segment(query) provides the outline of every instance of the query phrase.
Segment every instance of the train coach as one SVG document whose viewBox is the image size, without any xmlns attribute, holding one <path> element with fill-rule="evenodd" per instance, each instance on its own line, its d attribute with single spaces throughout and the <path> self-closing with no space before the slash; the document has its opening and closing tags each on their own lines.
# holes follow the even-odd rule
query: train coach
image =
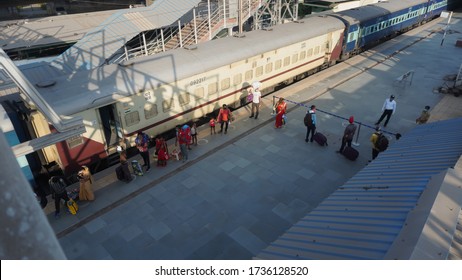
<svg viewBox="0 0 462 280">
<path fill-rule="evenodd" d="M 380 2 L 374 5 L 368 5 L 353 9 L 343 11 L 330 15 L 341 19 L 345 25 L 345 34 L 344 45 L 342 51 L 342 59 L 346 59 L 363 51 L 383 41 L 407 31 L 440 15 L 447 7 L 447 0 L 402 0 L 398 1 L 388 1 Z"/>
<path fill-rule="evenodd" d="M 153 136 L 217 110 L 223 103 L 233 107 L 240 106 L 245 99 L 249 85 L 255 80 L 262 81 L 266 92 L 283 83 L 289 83 L 325 68 L 358 53 L 374 43 L 415 26 L 438 14 L 445 6 L 446 1 L 396 0 L 346 11 L 338 14 L 312 15 L 300 21 L 274 26 L 270 29 L 253 31 L 238 36 L 222 38 L 186 48 L 173 50 L 116 64 L 106 65 L 90 71 L 78 71 L 69 76 L 51 77 L 37 89 L 56 111 L 61 115 L 82 117 L 87 131 L 81 135 L 43 150 L 48 160 L 57 162 L 67 173 L 75 171 L 80 165 L 100 161 L 115 153 L 117 145 L 124 140 L 130 147 L 137 132 L 142 130 Z M 37 137 L 47 134 L 53 129 L 40 114 L 34 117 Z"/>
</svg>

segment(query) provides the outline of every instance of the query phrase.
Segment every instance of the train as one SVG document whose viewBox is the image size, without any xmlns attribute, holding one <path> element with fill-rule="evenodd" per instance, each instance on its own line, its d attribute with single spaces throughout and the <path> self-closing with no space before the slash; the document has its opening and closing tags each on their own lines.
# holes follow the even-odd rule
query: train
<svg viewBox="0 0 462 280">
<path fill-rule="evenodd" d="M 268 93 L 279 86 L 297 81 L 358 54 L 371 47 L 438 17 L 447 7 L 447 0 L 390 0 L 335 13 L 324 13 L 307 16 L 300 20 L 218 39 L 149 56 L 141 57 L 120 63 L 105 65 L 93 70 L 77 71 L 71 75 L 48 77 L 47 84 L 36 89 L 60 115 L 82 118 L 86 129 L 85 133 L 43 149 L 43 157 L 49 162 L 56 161 L 66 174 L 77 171 L 82 165 L 91 165 L 117 154 L 117 145 L 133 146 L 136 133 L 142 130 L 151 136 L 159 135 L 176 127 L 215 112 L 225 103 L 233 109 L 246 103 L 247 91 L 253 81 L 259 80 L 263 85 L 263 93 Z M 38 137 L 51 133 L 55 130 L 37 110 L 31 110 L 34 133 Z"/>
</svg>

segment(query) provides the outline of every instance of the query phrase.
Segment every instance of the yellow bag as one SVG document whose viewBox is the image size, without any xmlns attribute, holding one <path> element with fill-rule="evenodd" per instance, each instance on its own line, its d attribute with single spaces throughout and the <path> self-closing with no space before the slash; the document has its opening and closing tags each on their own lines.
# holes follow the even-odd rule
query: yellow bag
<svg viewBox="0 0 462 280">
<path fill-rule="evenodd" d="M 78 206 L 76 202 L 72 199 L 69 199 L 69 201 L 67 201 L 67 205 L 69 212 L 73 215 L 77 214 L 78 210 Z"/>
</svg>

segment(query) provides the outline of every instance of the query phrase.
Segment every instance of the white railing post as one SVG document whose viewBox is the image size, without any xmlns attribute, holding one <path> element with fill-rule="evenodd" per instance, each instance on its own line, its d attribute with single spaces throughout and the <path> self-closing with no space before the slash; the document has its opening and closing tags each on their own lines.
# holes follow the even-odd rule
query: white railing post
<svg viewBox="0 0 462 280">
<path fill-rule="evenodd" d="M 182 32 L 181 24 L 180 20 L 178 20 L 178 24 L 179 32 L 178 30 L 179 36 L 179 38 L 180 48 L 184 47 L 183 46 L 182 39 L 182 34 L 181 30 Z"/>
<path fill-rule="evenodd" d="M 223 0 L 223 16 L 224 26 L 222 27 L 226 28 L 227 27 L 226 16 L 226 0 Z"/>
<path fill-rule="evenodd" d="M 211 14 L 210 4 L 210 0 L 207 0 L 208 4 L 208 19 L 209 35 L 209 40 L 213 39 L 212 38 L 212 34 L 211 21 L 211 16 L 210 12 Z"/>
<path fill-rule="evenodd" d="M 161 31 L 161 35 L 162 47 L 162 51 L 165 52 L 165 42 L 164 38 L 163 29 L 159 30 Z"/>
<path fill-rule="evenodd" d="M 195 44 L 198 44 L 197 28 L 196 17 L 196 9 L 193 9 L 193 18 L 194 32 Z"/>
<path fill-rule="evenodd" d="M 128 50 L 125 44 L 124 46 L 124 50 L 126 59 L 125 57 L 126 62 L 127 61 L 129 60 L 129 55 Z"/>
<path fill-rule="evenodd" d="M 143 43 L 144 47 L 145 55 L 147 56 L 149 55 L 148 52 L 146 39 L 145 32 L 142 32 Z"/>
</svg>

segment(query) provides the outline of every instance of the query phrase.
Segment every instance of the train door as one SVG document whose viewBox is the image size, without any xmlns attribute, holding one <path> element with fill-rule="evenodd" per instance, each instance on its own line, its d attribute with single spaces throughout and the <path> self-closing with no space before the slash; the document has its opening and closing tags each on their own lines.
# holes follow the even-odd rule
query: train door
<svg viewBox="0 0 462 280">
<path fill-rule="evenodd" d="M 100 115 L 103 132 L 104 138 L 106 145 L 106 149 L 114 147 L 118 144 L 120 139 L 122 139 L 122 132 L 116 109 L 116 104 L 111 104 L 98 109 Z"/>
</svg>

